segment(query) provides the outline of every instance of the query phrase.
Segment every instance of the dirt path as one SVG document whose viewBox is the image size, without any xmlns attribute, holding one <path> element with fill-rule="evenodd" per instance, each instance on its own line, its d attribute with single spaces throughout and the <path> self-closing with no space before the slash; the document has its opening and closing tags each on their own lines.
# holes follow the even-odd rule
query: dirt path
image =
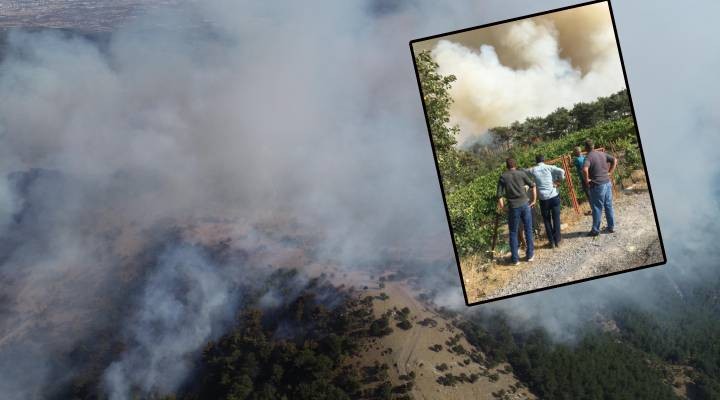
<svg viewBox="0 0 720 400">
<path fill-rule="evenodd" d="M 441 399 L 448 400 L 481 399 L 492 400 L 498 398 L 494 393 L 504 392 L 507 399 L 535 399 L 525 388 L 520 388 L 518 378 L 506 369 L 508 364 L 502 363 L 491 368 L 485 362 L 472 362 L 470 353 L 477 352 L 481 359 L 485 359 L 485 355 L 469 343 L 461 331 L 453 325 L 452 320 L 439 314 L 431 305 L 419 300 L 415 291 L 406 282 L 396 281 L 388 281 L 381 287 L 374 287 L 363 292 L 360 296 L 374 296 L 373 311 L 376 318 L 388 312 L 394 313 L 406 307 L 410 310 L 409 319 L 413 326 L 407 330 L 399 328 L 396 324 L 395 314 L 391 314 L 392 332 L 385 336 L 370 340 L 358 357 L 356 368 L 360 369 L 378 362 L 389 365 L 388 376 L 394 385 L 405 384 L 407 378 L 399 377 L 412 375 L 413 386 L 410 393 L 414 399 L 421 400 Z M 475 375 L 476 380 L 472 383 L 459 381 L 449 386 L 441 384 L 437 379 L 449 374 L 456 377 Z M 452 345 L 458 345 L 464 349 L 462 353 L 451 350 Z M 380 298 L 381 293 L 387 295 L 384 299 Z M 433 348 L 440 345 L 440 351 Z M 373 388 L 371 383 L 367 388 Z"/>
<path fill-rule="evenodd" d="M 400 375 L 406 375 L 412 370 L 410 361 L 418 345 L 422 333 L 420 329 L 411 329 L 406 339 L 406 345 L 402 347 L 398 357 L 397 369 Z M 410 315 L 415 316 L 421 315 L 421 313 L 425 311 L 425 307 L 422 306 L 417 299 L 410 295 L 408 289 L 398 284 L 389 284 L 386 289 L 390 296 L 396 298 L 398 303 L 403 304 L 410 310 Z"/>
<path fill-rule="evenodd" d="M 465 278 L 469 296 L 471 301 L 483 300 L 517 293 L 628 269 L 661 261 L 662 257 L 649 194 L 646 190 L 617 195 L 614 202 L 616 225 L 616 232 L 611 234 L 602 233 L 596 237 L 585 237 L 592 223 L 592 216 L 583 216 L 563 231 L 563 239 L 561 247 L 556 249 L 548 249 L 546 241 L 541 240 L 536 243 L 535 259 L 531 264 L 522 260 L 520 266 L 513 266 L 500 264 L 472 267 Z M 606 223 L 603 215 L 602 228 Z"/>
</svg>

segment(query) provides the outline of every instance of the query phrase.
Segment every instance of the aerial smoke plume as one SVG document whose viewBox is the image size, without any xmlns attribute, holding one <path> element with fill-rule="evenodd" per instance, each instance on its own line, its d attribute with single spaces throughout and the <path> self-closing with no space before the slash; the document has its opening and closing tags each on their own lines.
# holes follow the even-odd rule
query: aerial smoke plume
<svg viewBox="0 0 720 400">
<path fill-rule="evenodd" d="M 188 248 L 180 248 L 162 256 L 159 267 L 148 278 L 137 308 L 129 323 L 129 350 L 124 353 L 121 359 L 112 363 L 105 372 L 105 384 L 111 400 L 120 400 L 132 398 L 130 388 L 137 388 L 143 393 L 170 393 L 178 387 L 197 361 L 197 353 L 207 341 L 219 335 L 221 327 L 233 313 L 240 295 L 234 293 L 233 279 L 228 269 L 221 270 L 196 250 Z"/>
<path fill-rule="evenodd" d="M 457 76 L 451 91 L 454 103 L 451 109 L 451 124 L 458 123 L 461 129 L 457 142 L 461 145 L 471 143 L 492 127 L 506 126 L 515 121 L 522 121 L 528 117 L 543 117 L 559 107 L 571 108 L 575 103 L 592 101 L 601 96 L 606 96 L 624 88 L 624 80 L 608 7 L 603 2 L 595 5 L 560 12 L 467 32 L 432 41 L 418 47 L 432 49 L 433 58 L 439 63 L 439 74 Z"/>
<path fill-rule="evenodd" d="M 0 302 L 0 391 L 11 399 L 46 398 L 83 366 L 72 363 L 73 351 L 81 341 L 97 342 L 109 326 L 118 329 L 126 346 L 104 372 L 103 388 L 116 399 L 130 398 L 134 393 L 169 393 L 182 383 L 203 342 L 215 336 L 236 311 L 232 308 L 241 298 L 239 281 L 260 285 L 263 275 L 252 271 L 275 263 L 281 252 L 253 242 L 253 234 L 242 234 L 232 245 L 263 253 L 252 263 L 236 263 L 228 267 L 172 247 L 157 255 L 173 228 L 208 220 L 234 221 L 243 232 L 262 222 L 279 232 L 297 228 L 319 239 L 308 262 L 332 262 L 349 270 L 360 265 L 382 265 L 390 254 L 405 254 L 407 245 L 440 241 L 439 254 L 428 245 L 403 259 L 447 259 L 451 252 L 431 156 L 403 33 L 396 28 L 410 23 L 397 13 L 379 14 L 367 5 L 323 6 L 323 13 L 310 13 L 304 4 L 283 9 L 226 1 L 186 5 L 184 9 L 153 14 L 121 27 L 98 42 L 69 33 L 10 31 L 0 73 L 0 189 Z M 14 366 L 27 369 L 19 374 L 10 371 Z"/>
<path fill-rule="evenodd" d="M 401 259 L 403 268 L 421 275 L 429 288 L 439 289 L 438 302 L 463 306 L 434 164 L 407 45 L 407 40 L 539 10 L 517 7 L 509 14 L 507 1 L 490 7 L 473 2 L 443 4 L 416 2 L 379 6 L 380 2 L 359 3 L 287 4 L 280 10 L 266 3 L 195 2 L 185 10 L 151 16 L 119 28 L 100 44 L 70 34 L 12 31 L 0 71 L 0 176 L 0 249 L 0 393 L 9 400 L 47 398 L 46 388 L 66 381 L 79 368 L 68 356 L 81 340 L 102 343 L 102 327 L 118 327 L 129 345 L 105 366 L 105 389 L 121 398 L 132 390 L 171 391 L 187 377 L 187 362 L 197 355 L 198 343 L 217 334 L 242 296 L 237 280 L 255 284 L 262 281 L 248 265 L 265 267 L 283 255 L 280 248 L 265 248 L 252 263 L 222 264 L 205 256 L 185 253 L 184 247 L 165 249 L 161 257 L 148 249 L 165 242 L 166 229 L 208 218 L 236 221 L 244 230 L 258 222 L 272 222 L 282 231 L 288 224 L 320 238 L 313 249 L 316 259 L 332 260 L 352 271 Z M 650 173 L 658 200 L 659 216 L 674 224 L 662 226 L 667 242 L 684 238 L 695 222 L 717 218 L 717 203 L 697 202 L 697 198 L 717 198 L 713 183 L 717 120 L 708 118 L 698 125 L 696 107 L 718 104 L 717 89 L 702 81 L 703 91 L 676 89 L 676 96 L 660 96 L 655 90 L 667 78 L 650 73 L 667 60 L 664 53 L 647 66 L 637 57 L 634 65 L 649 73 L 635 76 L 640 88 L 633 87 Z M 578 295 L 588 304 L 607 298 L 607 284 L 626 277 L 583 284 L 581 295 L 566 287 L 498 304 L 518 319 L 566 331 L 576 324 Z M 550 68 L 566 68 L 568 45 L 556 20 L 561 55 L 555 58 L 550 24 L 527 26 L 528 38 L 547 44 Z M 571 63 L 585 77 L 602 68 L 594 49 Z M 654 270 L 626 276 L 637 298 L 651 303 L 651 293 L 641 284 Z M 681 154 L 688 125 L 710 144 Z M 253 249 L 266 247 L 262 235 L 240 233 L 237 245 Z M 159 377 L 151 357 L 179 362 L 171 375 Z M 527 66 L 511 61 L 498 43 L 495 51 L 510 75 Z M 686 47 L 668 34 L 662 38 L 681 54 Z M 697 54 L 685 51 L 684 57 L 704 66 Z M 198 331 L 175 329 L 182 320 Z M 703 76 L 702 70 L 689 69 L 687 76 Z M 664 33 L 667 23 L 659 24 L 652 32 Z M 673 108 L 681 118 L 659 111 Z M 174 319 L 183 310 L 191 320 Z M 270 293 L 263 303 L 278 303 Z M 583 78 L 568 72 L 579 83 Z"/>
</svg>

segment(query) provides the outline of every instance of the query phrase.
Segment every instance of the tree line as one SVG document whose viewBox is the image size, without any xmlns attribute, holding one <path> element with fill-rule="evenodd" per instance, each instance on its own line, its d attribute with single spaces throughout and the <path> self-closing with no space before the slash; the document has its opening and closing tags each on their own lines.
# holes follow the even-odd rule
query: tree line
<svg viewBox="0 0 720 400">
<path fill-rule="evenodd" d="M 493 137 L 492 145 L 508 150 L 515 145 L 529 145 L 544 141 L 557 139 L 572 132 L 593 127 L 601 122 L 622 119 L 632 115 L 627 90 L 625 89 L 606 97 L 599 97 L 595 101 L 577 103 L 569 110 L 561 106 L 545 117 L 528 117 L 524 122 L 516 121 L 507 126 L 501 126 L 492 128 L 488 131 Z M 472 152 L 486 145 L 477 143 L 471 148 Z"/>
</svg>

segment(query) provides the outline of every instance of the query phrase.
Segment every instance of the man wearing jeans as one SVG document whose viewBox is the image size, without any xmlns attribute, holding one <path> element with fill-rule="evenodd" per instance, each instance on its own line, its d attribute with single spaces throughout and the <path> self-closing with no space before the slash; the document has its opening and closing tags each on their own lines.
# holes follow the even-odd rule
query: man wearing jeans
<svg viewBox="0 0 720 400">
<path fill-rule="evenodd" d="M 565 178 L 565 174 L 564 170 L 555 166 L 544 164 L 544 155 L 538 155 L 536 158 L 537 165 L 527 170 L 534 177 L 540 202 L 540 206 L 547 237 L 551 248 L 559 247 L 561 241 L 560 222 L 560 198 L 556 186 Z"/>
<path fill-rule="evenodd" d="M 605 211 L 605 215 L 607 222 L 606 232 L 610 233 L 614 233 L 614 213 L 612 201 L 612 186 L 610 178 L 617 165 L 617 160 L 613 157 L 605 153 L 594 150 L 594 144 L 592 140 L 588 139 L 585 143 L 585 149 L 587 153 L 583 166 L 583 173 L 584 181 L 588 186 L 589 190 L 593 221 L 591 230 L 587 236 L 597 236 L 600 231 L 600 226 L 603 209 Z"/>
<path fill-rule="evenodd" d="M 530 262 L 534 260 L 534 250 L 532 226 L 532 217 L 530 207 L 534 206 L 536 199 L 536 189 L 533 180 L 523 171 L 518 170 L 516 162 L 513 158 L 507 158 L 506 163 L 507 170 L 502 174 L 497 184 L 498 207 L 501 211 L 504 207 L 503 197 L 507 198 L 509 203 L 508 214 L 509 239 L 511 251 L 511 262 L 514 266 L 519 264 L 518 244 L 518 231 L 521 220 L 524 229 L 527 247 L 526 251 L 527 261 Z M 526 186 L 532 189 L 532 198 L 528 205 L 528 198 L 526 194 Z"/>
</svg>

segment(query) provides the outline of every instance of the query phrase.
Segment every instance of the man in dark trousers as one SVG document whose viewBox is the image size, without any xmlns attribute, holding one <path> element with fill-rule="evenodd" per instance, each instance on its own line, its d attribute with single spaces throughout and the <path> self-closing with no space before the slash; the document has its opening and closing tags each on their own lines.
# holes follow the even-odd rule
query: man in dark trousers
<svg viewBox="0 0 720 400">
<path fill-rule="evenodd" d="M 504 202 L 503 198 L 507 198 L 509 204 L 508 214 L 509 239 L 511 251 L 511 262 L 514 266 L 519 264 L 518 244 L 518 231 L 521 220 L 522 221 L 527 245 L 526 252 L 527 261 L 530 262 L 534 260 L 534 251 L 531 208 L 535 203 L 537 194 L 534 181 L 525 172 L 517 169 L 516 161 L 509 157 L 506 161 L 507 170 L 503 173 L 499 179 L 497 187 L 498 207 L 501 211 L 504 207 Z M 532 197 L 529 201 L 526 193 L 526 186 L 532 189 Z"/>
<path fill-rule="evenodd" d="M 559 247 L 561 242 L 560 219 L 560 209 L 561 203 L 558 191 L 556 187 L 565 179 L 565 173 L 563 169 L 552 165 L 544 164 L 544 155 L 537 155 L 536 158 L 537 165 L 526 170 L 534 177 L 540 201 L 540 206 L 547 237 L 551 248 Z"/>
<path fill-rule="evenodd" d="M 617 165 L 617 160 L 608 154 L 594 150 L 594 142 L 589 139 L 585 141 L 586 156 L 583 166 L 583 178 L 589 189 L 590 201 L 593 222 L 591 230 L 587 236 L 597 236 L 600 231 L 600 226 L 603 209 L 605 211 L 605 215 L 607 222 L 606 232 L 610 233 L 614 232 L 615 225 L 613 205 L 611 176 Z"/>
</svg>

